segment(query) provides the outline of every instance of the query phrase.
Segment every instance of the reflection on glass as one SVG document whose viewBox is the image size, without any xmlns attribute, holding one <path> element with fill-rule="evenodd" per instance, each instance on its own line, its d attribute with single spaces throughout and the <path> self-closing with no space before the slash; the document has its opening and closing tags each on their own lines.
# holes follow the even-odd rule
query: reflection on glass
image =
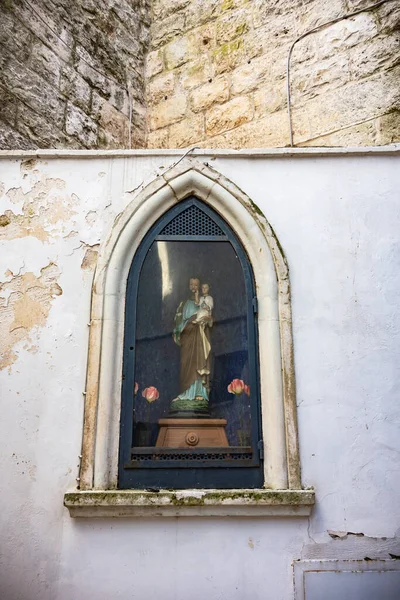
<svg viewBox="0 0 400 600">
<path fill-rule="evenodd" d="M 251 392 L 249 382 L 246 295 L 244 276 L 240 262 L 230 242 L 155 241 L 151 246 L 144 261 L 139 280 L 137 303 L 133 446 L 160 446 L 160 431 L 171 424 L 185 433 L 182 444 L 178 435 L 176 445 L 180 447 L 222 445 L 235 447 L 250 446 L 250 410 Z M 222 427 L 226 443 L 217 444 L 214 437 L 205 433 L 216 427 Z"/>
<path fill-rule="evenodd" d="M 170 276 L 170 272 L 168 256 L 167 246 L 166 242 L 158 242 L 157 245 L 158 257 L 160 262 L 162 285 L 162 299 L 164 300 L 172 291 L 172 281 Z"/>
</svg>

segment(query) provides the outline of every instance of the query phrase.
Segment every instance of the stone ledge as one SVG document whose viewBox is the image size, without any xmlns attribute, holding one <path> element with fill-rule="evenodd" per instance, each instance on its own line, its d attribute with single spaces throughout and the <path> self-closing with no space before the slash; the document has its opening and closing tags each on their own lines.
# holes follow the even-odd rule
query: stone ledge
<svg viewBox="0 0 400 600">
<path fill-rule="evenodd" d="M 229 149 L 196 148 L 189 156 L 193 157 L 238 158 L 284 158 L 307 157 L 357 156 L 366 155 L 372 156 L 379 155 L 396 155 L 400 153 L 400 142 L 381 146 L 329 147 L 288 147 L 243 149 L 239 150 Z M 130 158 L 142 156 L 181 157 L 186 149 L 153 149 L 109 150 L 41 149 L 29 150 L 0 150 L 0 159 L 27 159 L 32 158 L 45 159 L 74 158 L 78 159 L 101 158 Z"/>
<path fill-rule="evenodd" d="M 233 517 L 288 516 L 293 517 L 308 516 L 315 502 L 315 492 L 311 490 L 285 490 L 253 489 L 229 490 L 185 490 L 175 491 L 163 490 L 159 492 L 154 492 L 142 490 L 81 490 L 73 492 L 67 492 L 64 496 L 64 506 L 70 511 L 70 516 L 75 518 L 90 517 L 195 517 L 203 516 L 212 517 Z"/>
</svg>

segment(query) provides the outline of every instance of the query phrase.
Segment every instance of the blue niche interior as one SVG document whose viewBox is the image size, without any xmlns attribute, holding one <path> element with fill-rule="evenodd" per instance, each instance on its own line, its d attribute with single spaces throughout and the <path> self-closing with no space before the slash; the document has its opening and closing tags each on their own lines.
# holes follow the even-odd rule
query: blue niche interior
<svg viewBox="0 0 400 600">
<path fill-rule="evenodd" d="M 134 405 L 133 446 L 152 445 L 156 442 L 159 418 L 167 417 L 171 401 L 178 395 L 179 378 L 180 350 L 173 340 L 174 319 L 178 304 L 189 297 L 189 279 L 195 277 L 210 285 L 210 295 L 214 298 L 213 323 L 211 330 L 211 384 L 209 405 L 211 417 L 227 419 L 226 431 L 230 445 L 237 446 L 241 444 L 239 437 L 243 431 L 250 429 L 249 401 L 246 395 L 234 396 L 226 388 L 233 379 L 238 378 L 248 382 L 248 366 L 247 308 L 246 289 L 242 267 L 233 247 L 228 241 L 154 241 L 144 260 L 139 279 L 136 318 L 135 380 L 139 386 Z M 142 396 L 142 390 L 149 386 L 155 386 L 161 397 L 150 405 Z M 151 439 L 142 434 L 145 422 L 151 424 Z"/>
</svg>

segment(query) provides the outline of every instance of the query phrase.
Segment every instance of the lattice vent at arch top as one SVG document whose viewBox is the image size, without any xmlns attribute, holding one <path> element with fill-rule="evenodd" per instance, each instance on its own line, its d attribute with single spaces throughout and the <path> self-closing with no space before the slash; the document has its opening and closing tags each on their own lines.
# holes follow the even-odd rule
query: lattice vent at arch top
<svg viewBox="0 0 400 600">
<path fill-rule="evenodd" d="M 211 217 L 196 206 L 192 205 L 173 218 L 162 230 L 159 235 L 166 236 L 221 236 L 225 237 L 225 233 L 221 229 L 212 219 Z"/>
</svg>

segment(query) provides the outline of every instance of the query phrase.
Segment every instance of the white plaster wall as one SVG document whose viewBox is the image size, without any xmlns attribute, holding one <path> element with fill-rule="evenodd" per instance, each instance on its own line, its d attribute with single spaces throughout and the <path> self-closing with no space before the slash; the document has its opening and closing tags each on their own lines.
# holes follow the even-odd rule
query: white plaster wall
<svg viewBox="0 0 400 600">
<path fill-rule="evenodd" d="M 14 349 L 18 359 L 0 373 L 1 399 L 0 448 L 1 478 L 0 571 L 0 598 L 6 600 L 112 600 L 116 598 L 180 600 L 187 597 L 197 600 L 290 600 L 293 593 L 291 562 L 303 556 L 359 558 L 388 553 L 388 539 L 399 534 L 399 400 L 400 318 L 399 314 L 400 252 L 399 155 L 296 157 L 199 157 L 234 181 L 262 209 L 277 234 L 288 259 L 291 274 L 300 443 L 304 485 L 316 487 L 317 504 L 309 521 L 304 518 L 234 519 L 72 520 L 62 505 L 64 491 L 74 488 L 79 464 L 92 271 L 80 269 L 87 246 L 102 242 L 114 219 L 130 199 L 129 191 L 153 177 L 157 168 L 171 164 L 178 157 L 157 155 L 133 156 L 123 158 L 45 158 L 27 170 L 18 158 L 0 160 L 1 214 L 8 208 L 17 214 L 23 203 L 11 203 L 6 195 L 9 189 L 22 187 L 25 194 L 36 181 L 51 177 L 66 181 L 66 194 L 76 194 L 74 212 L 65 220 L 46 226 L 50 233 L 44 242 L 31 234 L 5 241 L 0 254 L 0 281 L 11 281 L 13 274 L 32 272 L 37 276 L 51 261 L 58 266 L 62 295 L 53 298 L 45 326 L 34 326 Z M 327 531 L 364 533 L 362 550 L 358 550 L 352 536 L 333 541 Z"/>
</svg>

